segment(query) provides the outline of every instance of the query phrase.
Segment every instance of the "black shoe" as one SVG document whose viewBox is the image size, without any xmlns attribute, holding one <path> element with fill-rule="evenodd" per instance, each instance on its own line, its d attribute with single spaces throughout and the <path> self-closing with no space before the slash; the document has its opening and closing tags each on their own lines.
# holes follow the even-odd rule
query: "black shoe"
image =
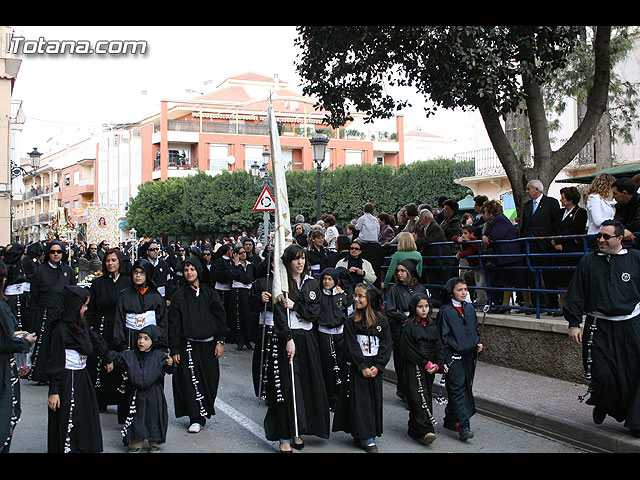
<svg viewBox="0 0 640 480">
<path fill-rule="evenodd" d="M 597 425 L 602 424 L 606 416 L 606 412 L 605 412 L 597 407 L 594 407 L 592 415 L 594 423 L 599 424 Z"/>
<path fill-rule="evenodd" d="M 527 315 L 535 315 L 536 313 L 536 311 L 534 310 L 528 310 L 524 313 Z"/>
<path fill-rule="evenodd" d="M 301 438 L 299 444 L 298 442 L 297 444 L 295 440 L 291 443 L 291 447 L 297 450 L 302 450 L 304 447 L 304 440 L 303 442 Z"/>
<path fill-rule="evenodd" d="M 553 312 L 553 317 L 560 317 L 564 316 L 563 312 Z"/>
</svg>

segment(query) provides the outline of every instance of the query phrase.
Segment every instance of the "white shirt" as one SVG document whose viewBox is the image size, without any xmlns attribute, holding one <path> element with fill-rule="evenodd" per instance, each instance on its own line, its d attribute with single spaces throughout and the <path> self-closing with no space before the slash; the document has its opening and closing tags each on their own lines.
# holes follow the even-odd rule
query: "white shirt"
<svg viewBox="0 0 640 480">
<path fill-rule="evenodd" d="M 603 221 L 614 218 L 615 212 L 613 207 L 610 202 L 604 199 L 598 194 L 592 194 L 588 196 L 586 208 L 588 221 L 588 229 L 587 234 L 595 234 L 599 232 L 599 228 Z"/>
<path fill-rule="evenodd" d="M 356 224 L 356 228 L 359 232 L 358 238 L 362 241 L 367 242 L 375 242 L 377 243 L 380 230 L 380 227 L 378 219 L 369 213 L 365 213 L 357 220 Z"/>
</svg>

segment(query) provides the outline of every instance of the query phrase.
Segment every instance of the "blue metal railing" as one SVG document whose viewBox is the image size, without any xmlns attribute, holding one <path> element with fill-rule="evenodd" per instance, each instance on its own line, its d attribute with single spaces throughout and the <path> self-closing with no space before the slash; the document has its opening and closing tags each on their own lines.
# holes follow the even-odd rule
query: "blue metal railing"
<svg viewBox="0 0 640 480">
<path fill-rule="evenodd" d="M 572 257 L 581 257 L 590 251 L 590 239 L 595 239 L 595 235 L 564 235 L 566 236 L 526 237 L 509 240 L 497 240 L 491 241 L 490 245 L 494 247 L 498 244 L 512 243 L 517 242 L 524 245 L 520 253 L 482 253 L 482 240 L 475 240 L 464 243 L 475 243 L 479 244 L 477 255 L 469 255 L 463 258 L 478 260 L 478 266 L 466 265 L 460 265 L 455 254 L 461 244 L 454 242 L 431 242 L 428 247 L 438 247 L 438 255 L 423 255 L 423 277 L 425 270 L 437 270 L 444 272 L 446 280 L 458 275 L 459 270 L 483 270 L 486 274 L 487 286 L 469 286 L 469 291 L 485 290 L 487 297 L 487 303 L 474 303 L 478 306 L 490 305 L 490 311 L 505 308 L 518 311 L 530 311 L 535 312 L 536 318 L 540 318 L 541 313 L 561 313 L 560 308 L 549 308 L 541 304 L 543 294 L 559 295 L 565 293 L 567 285 L 563 285 L 564 288 L 542 288 L 541 275 L 547 271 L 560 271 L 575 270 L 577 265 L 563 264 L 562 258 L 567 260 Z M 533 278 L 533 284 L 525 288 L 521 287 L 496 286 L 492 285 L 492 272 L 524 270 L 529 279 Z M 558 251 L 551 253 L 540 253 L 531 251 L 531 242 L 543 240 L 547 241 L 556 240 L 581 240 L 582 250 L 571 252 Z M 520 305 L 517 301 L 510 305 L 501 305 L 504 291 L 513 292 L 530 293 L 532 306 L 528 307 Z M 516 265 L 494 266 L 487 265 L 487 260 L 501 258 L 519 258 L 523 260 Z M 392 256 L 385 256 L 385 265 L 381 266 L 383 279 L 389 267 L 388 264 Z M 428 289 L 435 289 L 443 287 L 444 283 L 422 283 Z M 492 293 L 499 294 L 497 303 L 493 302 Z M 443 253 L 443 248 L 450 250 L 453 245 L 453 254 Z M 433 303 L 437 306 L 441 301 L 437 298 L 432 298 Z M 625 246 L 632 246 L 634 243 L 625 243 Z M 536 259 L 543 261 L 538 263 Z"/>
</svg>

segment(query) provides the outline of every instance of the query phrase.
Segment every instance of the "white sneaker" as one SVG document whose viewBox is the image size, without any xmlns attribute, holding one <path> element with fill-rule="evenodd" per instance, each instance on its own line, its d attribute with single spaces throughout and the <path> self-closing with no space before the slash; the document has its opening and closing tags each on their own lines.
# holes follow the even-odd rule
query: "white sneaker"
<svg viewBox="0 0 640 480">
<path fill-rule="evenodd" d="M 201 428 L 201 425 L 198 423 L 194 423 L 189 426 L 188 431 L 190 433 L 196 433 L 200 432 Z"/>
</svg>

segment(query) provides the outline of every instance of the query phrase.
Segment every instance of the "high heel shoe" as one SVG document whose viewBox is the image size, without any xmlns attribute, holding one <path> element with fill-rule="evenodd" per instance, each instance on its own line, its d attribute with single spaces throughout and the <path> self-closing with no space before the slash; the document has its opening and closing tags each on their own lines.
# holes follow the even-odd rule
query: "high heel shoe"
<svg viewBox="0 0 640 480">
<path fill-rule="evenodd" d="M 301 438 L 297 438 L 301 441 L 299 443 L 294 440 L 291 444 L 291 447 L 297 450 L 302 450 L 304 447 L 304 440 L 303 442 Z"/>
</svg>

